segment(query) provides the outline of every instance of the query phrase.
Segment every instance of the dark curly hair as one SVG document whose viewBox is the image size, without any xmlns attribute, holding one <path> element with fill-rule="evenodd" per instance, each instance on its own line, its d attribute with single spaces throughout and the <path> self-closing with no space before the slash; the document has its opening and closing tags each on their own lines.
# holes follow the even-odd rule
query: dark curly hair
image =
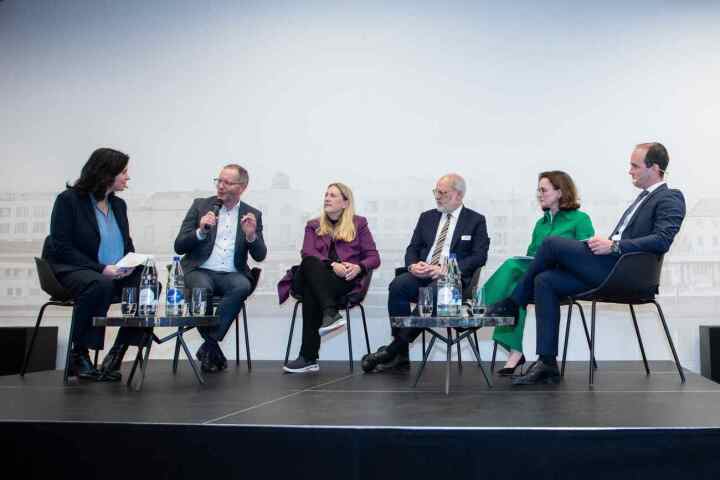
<svg viewBox="0 0 720 480">
<path fill-rule="evenodd" d="M 67 188 L 92 195 L 97 200 L 102 200 L 105 196 L 109 187 L 114 183 L 115 177 L 123 171 L 127 165 L 129 160 L 129 156 L 122 152 L 108 148 L 98 148 L 92 154 L 81 170 L 80 178 L 72 185 L 66 184 Z"/>
</svg>

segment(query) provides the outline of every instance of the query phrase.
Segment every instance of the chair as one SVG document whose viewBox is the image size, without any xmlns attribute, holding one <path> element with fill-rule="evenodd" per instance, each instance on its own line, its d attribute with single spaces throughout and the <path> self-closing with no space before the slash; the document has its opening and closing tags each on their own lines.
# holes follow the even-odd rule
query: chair
<svg viewBox="0 0 720 480">
<path fill-rule="evenodd" d="M 350 311 L 352 308 L 359 307 L 362 319 L 365 337 L 365 341 L 368 354 L 371 352 L 367 327 L 365 310 L 362 303 L 367 295 L 372 278 L 373 270 L 369 270 L 363 282 L 361 290 L 353 295 L 353 293 L 343 296 L 338 303 L 337 308 L 340 310 L 344 309 L 346 314 L 346 322 L 348 342 L 349 360 L 350 371 L 353 372 L 353 359 Z M 291 295 L 296 301 L 294 307 L 289 334 L 285 356 L 284 365 L 288 363 L 291 345 L 293 337 L 295 322 L 299 305 L 302 303 L 302 296 L 296 293 L 291 291 Z"/>
<path fill-rule="evenodd" d="M 43 291 L 51 297 L 41 308 L 37 317 L 36 323 L 21 371 L 20 376 L 24 377 L 28 366 L 39 329 L 45 310 L 49 306 L 70 307 L 74 309 L 74 302 L 70 291 L 61 285 L 54 273 L 50 264 L 42 258 L 34 257 L 40 285 Z M 71 324 L 69 338 L 64 371 L 64 384 L 68 383 L 70 361 L 72 348 L 72 340 L 75 326 L 73 314 Z M 95 350 L 94 362 L 97 368 L 98 354 L 99 350 Z"/>
<path fill-rule="evenodd" d="M 647 376 L 650 371 L 637 322 L 634 306 L 653 303 L 655 305 L 673 356 L 682 383 L 685 383 L 685 377 L 661 307 L 655 298 L 659 286 L 663 257 L 644 252 L 635 252 L 622 255 L 604 281 L 598 287 L 571 297 L 573 302 L 582 301 L 592 302 L 591 313 L 590 360 L 595 363 L 595 343 L 596 307 L 597 303 L 627 304 L 630 311 L 645 369 Z M 594 369 L 591 364 L 589 371 L 589 385 L 593 386 L 594 378 Z"/>
<path fill-rule="evenodd" d="M 559 304 L 562 306 L 567 306 L 568 310 L 566 322 L 566 327 L 564 343 L 563 356 L 560 375 L 564 376 L 566 363 L 567 347 L 569 337 L 573 305 L 578 307 L 581 317 L 585 334 L 589 350 L 590 348 L 591 342 L 589 333 L 583 308 L 579 303 L 570 298 L 564 300 Z M 495 368 L 498 343 L 494 341 L 490 370 L 492 374 Z M 597 368 L 597 364 L 593 358 L 594 368 Z"/>
<path fill-rule="evenodd" d="M 251 289 L 248 295 L 241 305 L 241 312 L 243 317 L 246 352 L 246 359 L 248 371 L 252 369 L 247 319 L 246 308 L 246 301 L 255 291 L 259 282 L 262 270 L 259 268 L 255 267 L 250 270 L 250 277 Z M 239 366 L 239 315 L 235 319 L 236 361 L 236 365 Z M 179 356 L 180 346 L 180 339 L 178 335 L 176 338 L 175 353 L 173 359 L 173 372 L 177 372 L 177 367 Z M 210 300 L 210 303 L 213 313 L 223 300 L 223 296 L 213 296 Z M 165 337 L 163 341 L 169 338 Z"/>
</svg>

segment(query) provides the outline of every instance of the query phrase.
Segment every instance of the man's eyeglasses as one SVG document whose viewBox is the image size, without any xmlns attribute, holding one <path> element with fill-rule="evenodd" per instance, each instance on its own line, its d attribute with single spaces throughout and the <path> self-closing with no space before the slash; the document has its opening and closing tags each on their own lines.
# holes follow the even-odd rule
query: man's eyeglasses
<svg viewBox="0 0 720 480">
<path fill-rule="evenodd" d="M 433 189 L 432 192 L 434 196 L 442 198 L 443 197 L 445 197 L 451 193 L 451 191 L 445 191 L 437 189 Z"/>
<path fill-rule="evenodd" d="M 233 186 L 236 185 L 241 185 L 244 183 L 240 182 L 230 182 L 226 180 L 218 178 L 213 178 L 213 182 L 216 187 L 219 187 L 221 184 L 227 187 Z"/>
</svg>

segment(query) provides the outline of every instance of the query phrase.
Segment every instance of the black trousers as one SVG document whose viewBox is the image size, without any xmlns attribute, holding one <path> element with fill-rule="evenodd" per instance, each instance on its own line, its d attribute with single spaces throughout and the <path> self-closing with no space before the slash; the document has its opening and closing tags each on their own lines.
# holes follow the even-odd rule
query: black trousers
<svg viewBox="0 0 720 480">
<path fill-rule="evenodd" d="M 417 302 L 419 289 L 421 287 L 431 287 L 433 291 L 434 305 L 437 294 L 437 282 L 427 278 L 418 278 L 408 272 L 395 277 L 389 286 L 388 307 L 389 316 L 411 316 L 410 302 Z M 392 336 L 395 338 L 389 349 L 391 353 L 409 355 L 409 343 L 413 342 L 423 329 L 417 328 L 404 328 L 392 327 Z"/>
<path fill-rule="evenodd" d="M 308 256 L 303 259 L 293 278 L 292 291 L 302 296 L 303 337 L 300 353 L 305 360 L 315 360 L 319 357 L 320 339 L 318 331 L 321 325 L 324 310 L 328 308 L 336 308 L 340 298 L 350 292 L 355 285 L 355 280 L 349 282 L 337 276 L 331 268 L 321 260 L 316 257 Z"/>
<path fill-rule="evenodd" d="M 143 268 L 138 267 L 128 276 L 121 279 L 113 280 L 93 270 L 85 269 L 59 274 L 58 279 L 60 283 L 71 291 L 75 304 L 73 311 L 74 333 L 71 340 L 74 350 L 93 349 L 102 349 L 104 345 L 105 327 L 92 327 L 92 317 L 97 316 L 106 316 L 113 299 L 119 300 L 123 287 L 138 287 Z M 119 331 L 114 344 L 126 344 L 137 343 L 138 338 L 141 334 L 140 329 L 122 327 Z"/>
</svg>

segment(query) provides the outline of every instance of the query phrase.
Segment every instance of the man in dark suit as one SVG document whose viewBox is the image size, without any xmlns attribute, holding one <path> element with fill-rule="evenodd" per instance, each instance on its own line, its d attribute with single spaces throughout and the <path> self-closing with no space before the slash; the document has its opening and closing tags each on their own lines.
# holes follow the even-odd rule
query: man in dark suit
<svg viewBox="0 0 720 480">
<path fill-rule="evenodd" d="M 411 240 L 406 250 L 405 261 L 407 272 L 397 276 L 389 286 L 388 310 L 390 316 L 406 316 L 411 314 L 410 302 L 417 302 L 419 287 L 432 286 L 435 295 L 437 289 L 436 281 L 441 274 L 441 258 L 451 252 L 456 254 L 463 285 L 468 287 L 475 271 L 486 263 L 489 244 L 485 219 L 483 215 L 463 206 L 463 200 L 466 190 L 465 181 L 459 174 L 448 174 L 439 179 L 433 191 L 438 208 L 421 213 Z M 362 366 L 364 372 L 396 370 L 406 371 L 409 367 L 409 345 L 423 330 L 416 328 L 393 328 L 392 332 L 394 339 L 391 344 L 363 357 Z"/>
<path fill-rule="evenodd" d="M 224 337 L 233 321 L 239 313 L 243 302 L 251 291 L 250 269 L 247 264 L 248 254 L 256 261 L 262 261 L 266 256 L 267 248 L 263 239 L 261 212 L 239 200 L 248 186 L 249 177 L 247 171 L 239 165 L 231 164 L 225 166 L 215 180 L 218 195 L 194 200 L 182 224 L 174 245 L 175 251 L 184 256 L 181 262 L 187 288 L 206 288 L 209 296 L 217 294 L 224 296 L 217 312 L 219 319 L 218 326 L 198 328 L 205 341 L 196 353 L 204 372 L 216 372 L 226 368 L 227 362 L 218 344 Z"/>
<path fill-rule="evenodd" d="M 490 306 L 488 314 L 508 315 L 517 316 L 518 306 L 525 306 L 534 299 L 537 329 L 537 352 L 539 357 L 526 374 L 513 379 L 513 384 L 520 385 L 542 383 L 556 383 L 560 377 L 556 362 L 561 299 L 595 288 L 602 283 L 622 254 L 633 252 L 648 252 L 661 256 L 668 251 L 680 227 L 685 215 L 685 200 L 680 190 L 669 189 L 663 178 L 669 162 L 667 150 L 661 143 L 644 143 L 636 146 L 631 155 L 629 172 L 634 186 L 643 190 L 622 216 L 609 238 L 595 237 L 585 242 L 551 236 L 545 240 L 538 251 L 529 269 L 509 298 Z"/>
</svg>

